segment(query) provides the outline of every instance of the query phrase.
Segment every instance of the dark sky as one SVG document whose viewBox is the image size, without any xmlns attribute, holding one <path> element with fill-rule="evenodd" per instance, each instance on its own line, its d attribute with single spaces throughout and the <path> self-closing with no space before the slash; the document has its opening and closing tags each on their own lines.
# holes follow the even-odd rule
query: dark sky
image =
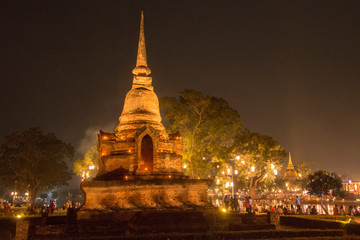
<svg viewBox="0 0 360 240">
<path fill-rule="evenodd" d="M 210 95 L 224 98 L 239 112 L 246 128 L 272 136 L 291 152 L 293 161 L 307 161 L 316 167 L 344 174 L 360 179 L 359 161 L 360 157 L 360 40 L 360 1 L 288 1 L 195 1 L 3 1 L 0 5 L 0 68 L 1 84 L 0 107 L 0 136 L 38 126 L 49 132 L 53 132 L 62 140 L 72 143 L 80 152 L 86 145 L 96 141 L 94 133 L 100 129 L 111 130 L 117 123 L 122 110 L 125 94 L 131 89 L 132 77 L 131 71 L 135 67 L 140 16 L 142 8 L 145 15 L 145 29 L 148 63 L 152 71 L 154 89 L 159 97 L 174 96 L 183 89 L 195 89 Z"/>
</svg>

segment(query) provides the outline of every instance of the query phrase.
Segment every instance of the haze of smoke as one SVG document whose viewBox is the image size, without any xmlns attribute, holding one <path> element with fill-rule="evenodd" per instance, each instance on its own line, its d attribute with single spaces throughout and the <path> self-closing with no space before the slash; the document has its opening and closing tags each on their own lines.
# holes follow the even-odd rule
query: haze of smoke
<svg viewBox="0 0 360 240">
<path fill-rule="evenodd" d="M 114 130 L 116 125 L 114 122 L 112 122 L 105 125 L 99 126 L 95 126 L 87 128 L 84 133 L 84 137 L 80 140 L 77 148 L 76 149 L 76 154 L 83 155 L 84 155 L 86 151 L 90 149 L 91 147 L 96 145 L 97 139 L 97 134 L 98 134 L 100 130 L 111 133 L 115 131 Z"/>
</svg>

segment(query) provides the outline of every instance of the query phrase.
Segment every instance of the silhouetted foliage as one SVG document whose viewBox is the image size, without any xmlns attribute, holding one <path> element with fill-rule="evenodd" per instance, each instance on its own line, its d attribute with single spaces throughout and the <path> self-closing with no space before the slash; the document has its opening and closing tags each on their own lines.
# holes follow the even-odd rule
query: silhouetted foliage
<svg viewBox="0 0 360 240">
<path fill-rule="evenodd" d="M 55 134 L 44 134 L 40 128 L 31 128 L 21 133 L 13 133 L 5 137 L 5 140 L 0 149 L 0 176 L 6 186 L 13 188 L 15 180 L 19 188 L 29 191 L 30 201 L 33 205 L 38 192 L 49 190 L 55 187 L 66 185 L 68 180 L 72 178 L 72 171 L 67 167 L 66 159 L 72 159 L 74 152 L 73 146 L 69 145 L 56 138 Z"/>
<path fill-rule="evenodd" d="M 326 171 L 322 170 L 320 170 L 308 175 L 308 182 L 306 188 L 308 190 L 309 194 L 314 195 L 321 197 L 321 205 L 327 214 L 327 210 L 324 208 L 323 203 L 323 197 L 329 195 L 331 190 L 333 196 L 343 195 L 344 193 L 342 190 L 342 181 L 338 174 L 334 172 L 330 173 Z"/>
</svg>

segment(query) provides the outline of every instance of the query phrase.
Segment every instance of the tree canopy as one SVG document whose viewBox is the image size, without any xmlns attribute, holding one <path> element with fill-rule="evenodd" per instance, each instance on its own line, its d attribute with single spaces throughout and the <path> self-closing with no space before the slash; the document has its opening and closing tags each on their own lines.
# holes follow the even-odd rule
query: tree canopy
<svg viewBox="0 0 360 240">
<path fill-rule="evenodd" d="M 96 176 L 98 169 L 98 152 L 96 146 L 94 146 L 89 149 L 86 152 L 82 158 L 78 158 L 74 163 L 73 171 L 79 176 L 83 178 L 92 178 Z M 93 169 L 90 168 L 94 167 L 93 168 Z"/>
<path fill-rule="evenodd" d="M 207 177 L 213 162 L 223 161 L 230 158 L 229 151 L 232 145 L 234 135 L 242 128 L 242 124 L 239 114 L 223 99 L 204 95 L 200 92 L 193 90 L 185 90 L 180 93 L 179 98 L 171 97 L 167 97 L 160 99 L 160 104 L 166 127 L 168 132 L 174 132 L 179 131 L 183 139 L 183 163 L 188 166 L 190 176 L 194 178 L 199 177 Z"/>
<path fill-rule="evenodd" d="M 323 195 L 329 195 L 331 190 L 333 195 L 336 195 L 341 192 L 342 186 L 342 180 L 338 174 L 334 172 L 330 173 L 326 171 L 322 170 L 318 170 L 318 171 L 308 175 L 308 183 L 306 189 L 308 190 L 309 194 L 319 196 L 319 197 Z"/>
<path fill-rule="evenodd" d="M 54 134 L 44 134 L 40 128 L 30 128 L 21 133 L 15 132 L 5 137 L 4 141 L 0 148 L 0 175 L 2 180 L 6 186 L 13 189 L 15 180 L 18 188 L 29 191 L 30 201 L 34 204 L 37 194 L 42 191 L 66 185 L 68 180 L 72 178 L 72 171 L 67 167 L 66 159 L 71 160 L 75 151 L 72 146 L 57 139 Z"/>
<path fill-rule="evenodd" d="M 299 177 L 306 179 L 309 174 L 311 173 L 311 169 L 308 163 L 304 161 L 301 161 L 294 163 L 294 167 L 296 171 L 297 172 Z"/>
<path fill-rule="evenodd" d="M 234 163 L 239 170 L 238 179 L 246 179 L 249 183 L 249 193 L 252 198 L 254 196 L 256 188 L 260 182 L 273 182 L 282 165 L 282 160 L 287 154 L 287 153 L 278 142 L 271 137 L 260 133 L 254 133 L 247 130 L 241 132 L 236 135 L 233 147 L 233 152 L 239 155 L 240 159 Z"/>
<path fill-rule="evenodd" d="M 334 172 L 330 173 L 326 171 L 322 170 L 318 170 L 318 171 L 308 175 L 308 182 L 306 188 L 308 190 L 309 194 L 314 195 L 321 197 L 321 205 L 325 212 L 328 213 L 326 209 L 324 208 L 323 203 L 323 196 L 329 195 L 331 191 L 333 196 L 342 195 L 343 195 L 342 186 L 342 180 L 339 175 Z"/>
</svg>

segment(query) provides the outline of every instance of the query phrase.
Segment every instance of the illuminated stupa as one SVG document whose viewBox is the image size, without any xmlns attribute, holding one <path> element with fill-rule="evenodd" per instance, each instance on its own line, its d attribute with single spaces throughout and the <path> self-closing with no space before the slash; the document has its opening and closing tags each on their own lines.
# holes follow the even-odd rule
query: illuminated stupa
<svg viewBox="0 0 360 240">
<path fill-rule="evenodd" d="M 291 153 L 289 153 L 289 160 L 287 168 L 284 175 L 284 179 L 293 180 L 294 180 L 298 179 L 298 175 L 295 169 L 291 159 Z"/>
<path fill-rule="evenodd" d="M 106 133 L 101 130 L 97 137 L 97 146 L 99 154 L 99 170 L 97 175 L 93 180 L 82 182 L 81 187 L 85 193 L 85 202 L 81 210 L 111 210 L 148 209 L 190 208 L 208 205 L 207 198 L 207 190 L 212 181 L 208 180 L 190 179 L 182 173 L 182 139 L 179 133 L 167 134 L 161 120 L 158 97 L 153 90 L 151 72 L 147 64 L 144 29 L 144 18 L 142 13 L 136 66 L 132 72 L 134 76 L 131 90 L 127 93 L 122 113 L 114 133 Z"/>
</svg>

